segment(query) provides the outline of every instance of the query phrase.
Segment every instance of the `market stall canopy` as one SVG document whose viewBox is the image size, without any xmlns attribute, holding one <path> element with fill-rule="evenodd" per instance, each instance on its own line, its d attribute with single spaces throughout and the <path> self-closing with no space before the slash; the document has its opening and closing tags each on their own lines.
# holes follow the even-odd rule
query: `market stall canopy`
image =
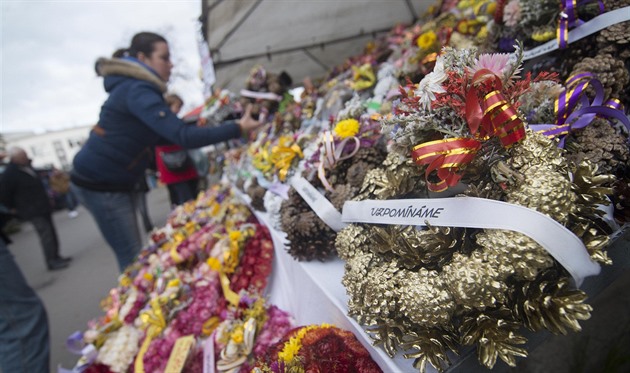
<svg viewBox="0 0 630 373">
<path fill-rule="evenodd" d="M 272 73 L 286 72 L 292 77 L 294 86 L 300 85 L 304 77 L 323 77 L 332 68 L 340 64 L 348 57 L 360 54 L 371 39 L 389 31 L 397 24 L 411 24 L 423 14 L 434 1 L 400 0 L 315 0 L 293 1 L 251 0 L 204 0 L 201 17 L 203 33 L 207 40 L 214 63 L 216 75 L 215 87 L 237 91 L 244 87 L 245 81 L 252 67 L 259 64 Z"/>
</svg>

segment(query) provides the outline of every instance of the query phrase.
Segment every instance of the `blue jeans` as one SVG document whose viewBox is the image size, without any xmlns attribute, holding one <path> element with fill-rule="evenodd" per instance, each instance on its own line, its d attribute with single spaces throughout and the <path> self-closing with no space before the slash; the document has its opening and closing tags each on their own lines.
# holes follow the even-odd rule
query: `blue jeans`
<svg viewBox="0 0 630 373">
<path fill-rule="evenodd" d="M 142 240 L 137 222 L 135 192 L 108 192 L 96 191 L 83 188 L 71 183 L 71 188 L 79 200 L 81 204 L 87 208 L 94 218 L 104 238 L 113 250 L 115 254 L 121 273 L 129 265 L 133 262 L 142 247 Z"/>
<path fill-rule="evenodd" d="M 0 370 L 4 372 L 49 372 L 50 349 L 49 344 L 49 329 L 47 315 L 43 303 L 26 281 L 4 241 L 0 237 Z"/>
<path fill-rule="evenodd" d="M 78 203 L 77 199 L 73 191 L 71 189 L 65 194 L 66 202 L 66 207 L 69 211 L 73 211 L 77 209 Z"/>
<path fill-rule="evenodd" d="M 192 179 L 186 181 L 175 183 L 168 184 L 167 186 L 169 190 L 169 195 L 171 198 L 171 205 L 180 205 L 197 197 L 197 191 L 198 179 Z"/>
</svg>

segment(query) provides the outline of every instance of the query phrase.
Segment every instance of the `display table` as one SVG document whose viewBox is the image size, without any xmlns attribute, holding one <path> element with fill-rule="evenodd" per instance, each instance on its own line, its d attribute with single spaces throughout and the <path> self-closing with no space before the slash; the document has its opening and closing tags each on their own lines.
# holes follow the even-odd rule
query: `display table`
<svg viewBox="0 0 630 373">
<path fill-rule="evenodd" d="M 287 253 L 285 234 L 273 228 L 268 213 L 253 211 L 260 222 L 268 227 L 274 244 L 275 252 L 273 267 L 267 290 L 268 301 L 293 315 L 298 325 L 329 323 L 353 332 L 361 343 L 366 347 L 377 364 L 386 372 L 418 372 L 412 365 L 414 359 L 406 359 L 399 353 L 392 360 L 382 348 L 373 346 L 372 341 L 363 328 L 353 319 L 347 315 L 348 297 L 341 281 L 344 273 L 344 262 L 338 258 L 325 262 L 299 262 Z M 622 274 L 630 267 L 630 253 L 627 248 L 630 237 L 630 230 L 626 230 L 613 243 L 609 249 L 610 255 L 614 262 L 614 266 L 602 266 L 602 273 L 598 276 L 586 278 L 582 288 L 592 299 Z M 456 372 L 489 371 L 478 364 L 475 348 L 468 348 L 460 352 L 459 356 L 450 356 L 452 364 L 447 372 Z M 546 332 L 531 333 L 523 332 L 529 340 L 525 347 L 529 352 L 552 335 Z M 509 367 L 499 360 L 492 371 L 506 371 Z M 427 372 L 438 372 L 431 365 L 427 365 Z M 250 197 L 241 195 L 248 202 Z M 564 338 L 571 338 L 570 334 Z"/>
<path fill-rule="evenodd" d="M 347 305 L 348 297 L 341 282 L 344 271 L 344 262 L 338 258 L 324 263 L 320 262 L 300 262 L 289 255 L 286 249 L 284 233 L 273 229 L 267 214 L 255 211 L 256 216 L 260 222 L 269 228 L 274 245 L 275 253 L 272 271 L 267 289 L 268 302 L 277 306 L 293 315 L 297 325 L 303 325 L 329 323 L 352 332 L 370 353 L 375 362 L 386 372 L 412 372 L 417 371 L 411 366 L 412 360 L 405 359 L 401 356 L 392 360 L 381 348 L 374 348 L 370 338 L 355 320 L 347 316 Z"/>
</svg>

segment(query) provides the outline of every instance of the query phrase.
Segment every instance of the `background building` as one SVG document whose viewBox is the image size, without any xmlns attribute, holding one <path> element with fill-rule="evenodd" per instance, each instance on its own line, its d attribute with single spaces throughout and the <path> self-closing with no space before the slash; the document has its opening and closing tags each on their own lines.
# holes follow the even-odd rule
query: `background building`
<svg viewBox="0 0 630 373">
<path fill-rule="evenodd" d="M 6 143 L 5 148 L 7 149 L 13 146 L 18 146 L 24 148 L 33 161 L 34 168 L 45 168 L 53 166 L 59 169 L 68 170 L 71 168 L 73 157 L 77 153 L 88 136 L 91 126 L 83 126 L 74 128 L 47 132 L 39 134 L 31 132 L 7 133 L 2 135 Z"/>
</svg>

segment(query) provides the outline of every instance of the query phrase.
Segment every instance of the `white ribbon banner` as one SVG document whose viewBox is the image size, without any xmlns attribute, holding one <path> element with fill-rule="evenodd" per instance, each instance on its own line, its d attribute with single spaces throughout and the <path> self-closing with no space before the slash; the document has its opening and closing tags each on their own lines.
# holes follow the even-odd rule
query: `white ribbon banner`
<svg viewBox="0 0 630 373">
<path fill-rule="evenodd" d="M 282 96 L 280 96 L 274 93 L 270 92 L 258 92 L 249 90 L 241 89 L 240 94 L 240 95 L 245 97 L 257 99 L 261 99 L 275 101 L 280 101 L 282 100 Z"/>
<path fill-rule="evenodd" d="M 290 181 L 291 185 L 300 195 L 316 214 L 318 216 L 332 229 L 337 232 L 347 225 L 342 222 L 342 217 L 338 210 L 336 210 L 332 203 L 328 200 L 314 187 L 305 179 L 302 177 L 295 177 Z"/>
<path fill-rule="evenodd" d="M 615 24 L 630 20 L 630 6 L 629 6 L 604 13 L 577 27 L 568 32 L 568 38 L 570 44 L 592 34 Z M 558 49 L 558 43 L 557 39 L 553 39 L 533 49 L 523 52 L 523 59 L 526 60 L 537 57 Z"/>
<path fill-rule="evenodd" d="M 367 223 L 401 225 L 428 225 L 437 226 L 511 230 L 524 234 L 537 242 L 553 256 L 572 276 L 576 286 L 580 286 L 585 277 L 599 274 L 600 266 L 591 259 L 582 241 L 569 230 L 551 218 L 534 210 L 521 206 L 493 200 L 470 197 L 453 197 L 453 198 L 386 200 L 347 201 L 343 208 L 342 221 L 346 223 Z"/>
<path fill-rule="evenodd" d="M 202 79 L 204 86 L 203 94 L 205 99 L 206 99 L 212 96 L 212 85 L 216 82 L 216 78 L 213 60 L 211 56 L 209 51 L 209 47 L 202 34 L 201 27 L 200 24 L 197 33 L 197 41 L 200 60 L 202 72 Z"/>
</svg>

